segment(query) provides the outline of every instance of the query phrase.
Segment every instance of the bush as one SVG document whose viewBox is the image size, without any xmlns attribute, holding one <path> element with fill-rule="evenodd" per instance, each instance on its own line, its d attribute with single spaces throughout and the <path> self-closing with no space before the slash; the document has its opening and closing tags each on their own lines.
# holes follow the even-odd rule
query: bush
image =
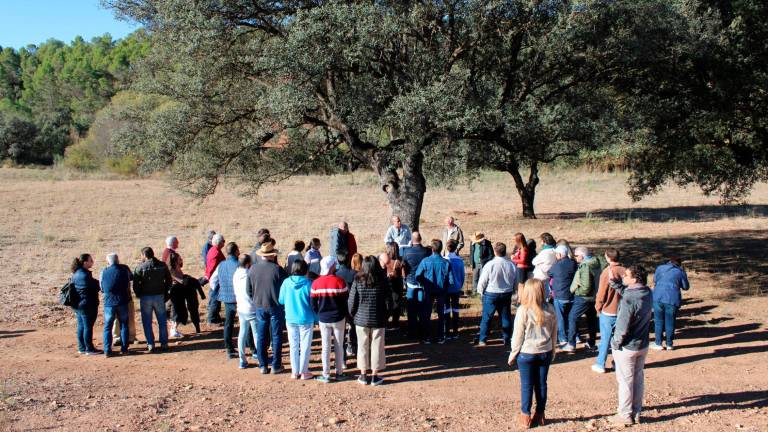
<svg viewBox="0 0 768 432">
<path fill-rule="evenodd" d="M 133 176 L 137 175 L 139 167 L 137 160 L 129 155 L 123 155 L 125 156 L 114 158 L 108 158 L 105 160 L 104 167 L 109 171 L 113 173 L 125 176 Z"/>
<path fill-rule="evenodd" d="M 93 171 L 99 168 L 102 164 L 102 160 L 93 150 L 89 148 L 89 140 L 81 140 L 66 149 L 63 162 L 65 167 L 86 172 Z"/>
</svg>

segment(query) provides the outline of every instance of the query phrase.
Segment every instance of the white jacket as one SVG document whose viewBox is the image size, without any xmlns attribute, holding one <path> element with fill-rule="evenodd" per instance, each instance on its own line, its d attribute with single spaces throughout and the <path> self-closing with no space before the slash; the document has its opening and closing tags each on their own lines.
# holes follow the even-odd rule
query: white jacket
<svg viewBox="0 0 768 432">
<path fill-rule="evenodd" d="M 548 248 L 541 251 L 533 258 L 532 263 L 535 267 L 533 273 L 533 277 L 539 280 L 544 281 L 548 279 L 547 273 L 555 262 L 557 261 L 554 248 Z"/>
<path fill-rule="evenodd" d="M 250 280 L 248 276 L 248 270 L 239 266 L 233 275 L 233 284 L 237 305 L 237 309 L 238 313 L 249 314 L 254 314 L 257 308 L 253 300 L 253 297 L 248 295 L 248 288 L 250 284 Z"/>
</svg>

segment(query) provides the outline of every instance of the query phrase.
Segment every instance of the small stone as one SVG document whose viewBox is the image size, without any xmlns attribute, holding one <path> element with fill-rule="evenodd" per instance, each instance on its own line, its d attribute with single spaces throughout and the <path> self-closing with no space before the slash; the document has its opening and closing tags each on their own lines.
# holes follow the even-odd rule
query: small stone
<svg viewBox="0 0 768 432">
<path fill-rule="evenodd" d="M 335 425 L 339 424 L 344 423 L 345 420 L 341 419 L 337 417 L 331 417 L 328 419 L 328 423 L 331 425 Z"/>
<path fill-rule="evenodd" d="M 324 428 L 326 425 L 322 422 L 319 423 L 315 426 L 318 428 Z"/>
</svg>

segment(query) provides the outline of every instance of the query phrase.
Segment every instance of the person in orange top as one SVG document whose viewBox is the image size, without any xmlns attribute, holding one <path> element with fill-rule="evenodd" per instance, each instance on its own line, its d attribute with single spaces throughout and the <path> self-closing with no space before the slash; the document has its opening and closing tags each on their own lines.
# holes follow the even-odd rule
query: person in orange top
<svg viewBox="0 0 768 432">
<path fill-rule="evenodd" d="M 608 265 L 601 274 L 599 281 L 599 286 L 595 302 L 595 307 L 599 317 L 600 339 L 598 354 L 596 362 L 592 367 L 593 372 L 604 373 L 611 338 L 617 317 L 617 311 L 619 303 L 621 299 L 621 295 L 609 285 L 609 281 L 620 277 L 625 273 L 625 268 L 619 263 L 620 257 L 620 252 L 616 249 L 610 248 L 606 250 L 605 255 Z"/>
</svg>

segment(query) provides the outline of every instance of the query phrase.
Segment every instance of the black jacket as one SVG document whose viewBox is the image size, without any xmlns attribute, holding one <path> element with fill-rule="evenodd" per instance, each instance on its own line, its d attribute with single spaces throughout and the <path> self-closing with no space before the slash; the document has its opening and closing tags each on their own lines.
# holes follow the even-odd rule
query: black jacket
<svg viewBox="0 0 768 432">
<path fill-rule="evenodd" d="M 164 295 L 167 299 L 172 285 L 172 278 L 169 270 L 165 263 L 153 257 L 151 260 L 144 261 L 134 269 L 133 282 L 133 289 L 136 297 L 159 295 Z"/>
<path fill-rule="evenodd" d="M 256 260 L 249 270 L 248 277 L 253 288 L 254 297 L 253 295 L 254 302 L 257 308 L 273 308 L 280 307 L 279 301 L 279 294 L 282 283 L 287 277 L 285 270 L 276 264 L 265 260 L 257 256 Z"/>
<path fill-rule="evenodd" d="M 386 326 L 387 320 L 393 307 L 392 293 L 388 281 L 385 280 L 377 281 L 372 284 L 356 279 L 352 285 L 348 302 L 350 314 L 353 318 L 354 324 L 361 327 L 382 328 Z"/>
</svg>

